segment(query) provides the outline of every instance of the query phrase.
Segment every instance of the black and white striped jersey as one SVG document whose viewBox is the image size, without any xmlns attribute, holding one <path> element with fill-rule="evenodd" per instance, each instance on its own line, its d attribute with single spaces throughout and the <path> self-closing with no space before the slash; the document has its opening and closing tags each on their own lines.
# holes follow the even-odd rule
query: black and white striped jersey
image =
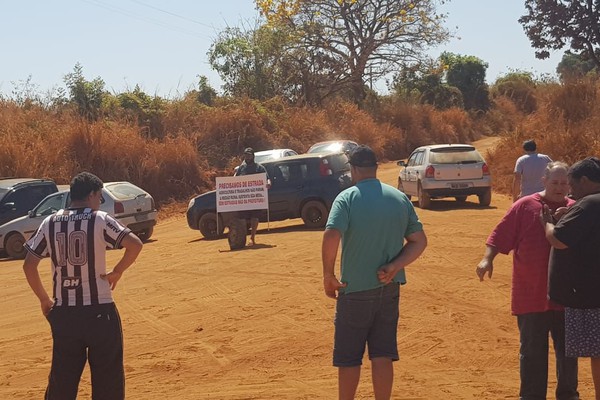
<svg viewBox="0 0 600 400">
<path fill-rule="evenodd" d="M 53 280 L 53 296 L 56 306 L 82 306 L 109 303 L 113 302 L 109 282 L 99 277 L 106 272 L 106 248 L 119 248 L 122 240 L 130 231 L 105 212 L 101 211 L 94 211 L 89 208 L 77 208 L 61 210 L 45 219 L 31 239 L 26 242 L 25 247 L 32 254 L 40 258 L 47 257 L 51 258 Z"/>
</svg>

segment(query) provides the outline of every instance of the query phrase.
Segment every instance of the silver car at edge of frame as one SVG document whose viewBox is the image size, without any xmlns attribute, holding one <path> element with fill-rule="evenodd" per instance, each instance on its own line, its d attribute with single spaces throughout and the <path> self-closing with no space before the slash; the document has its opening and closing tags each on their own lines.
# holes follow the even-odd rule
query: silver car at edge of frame
<svg viewBox="0 0 600 400">
<path fill-rule="evenodd" d="M 152 235 L 157 216 L 154 200 L 150 194 L 129 182 L 106 182 L 102 191 L 102 199 L 100 209 L 115 217 L 120 223 L 129 228 L 144 241 L 148 240 Z M 29 214 L 10 221 L 0 227 L 0 252 L 5 252 L 10 258 L 24 258 L 26 250 L 22 247 L 25 242 L 38 228 L 44 218 L 53 213 L 68 206 L 70 199 L 68 186 L 59 185 L 59 191 L 44 198 Z"/>
</svg>

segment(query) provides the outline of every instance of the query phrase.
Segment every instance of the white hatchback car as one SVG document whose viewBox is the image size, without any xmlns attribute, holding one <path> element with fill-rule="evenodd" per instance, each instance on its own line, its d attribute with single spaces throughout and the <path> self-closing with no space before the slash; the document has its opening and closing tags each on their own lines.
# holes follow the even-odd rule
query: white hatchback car
<svg viewBox="0 0 600 400">
<path fill-rule="evenodd" d="M 157 212 L 152 196 L 140 188 L 128 182 L 109 182 L 104 184 L 100 209 L 115 217 L 120 223 L 129 228 L 143 240 L 149 239 L 153 232 L 153 228 L 156 223 Z M 9 257 L 16 258 L 23 258 L 27 252 L 22 245 L 37 230 L 44 218 L 53 213 L 68 206 L 70 199 L 68 186 L 59 186 L 59 191 L 46 197 L 27 215 L 15 219 L 0 226 L 0 251 L 4 250 Z"/>
<path fill-rule="evenodd" d="M 424 208 L 430 208 L 432 198 L 454 197 L 458 202 L 464 202 L 469 195 L 477 195 L 481 205 L 488 206 L 491 202 L 491 178 L 489 169 L 484 159 L 473 146 L 465 144 L 444 144 L 423 146 L 416 149 L 410 155 L 407 162 L 399 161 L 398 165 L 405 167 L 400 170 L 398 181 L 398 189 L 405 193 L 408 197 L 417 196 L 419 207 Z"/>
</svg>

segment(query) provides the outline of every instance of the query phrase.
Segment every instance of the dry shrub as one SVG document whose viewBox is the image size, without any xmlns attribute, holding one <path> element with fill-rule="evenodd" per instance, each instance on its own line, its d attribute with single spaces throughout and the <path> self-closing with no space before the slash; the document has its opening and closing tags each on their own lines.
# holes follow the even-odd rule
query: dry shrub
<svg viewBox="0 0 600 400">
<path fill-rule="evenodd" d="M 486 113 L 484 117 L 476 121 L 477 128 L 482 135 L 489 136 L 502 134 L 506 134 L 513 131 L 521 124 L 525 117 L 523 113 L 519 111 L 517 107 L 513 101 L 505 96 L 499 96 L 495 97 L 493 107 Z"/>
<path fill-rule="evenodd" d="M 169 138 L 163 141 L 150 141 L 141 137 L 138 128 L 129 124 L 117 121 L 89 123 L 71 114 L 54 115 L 40 108 L 28 110 L 0 103 L 0 139 L 4 143 L 0 148 L 0 176 L 48 177 L 60 184 L 67 184 L 73 175 L 84 170 L 94 173 L 105 181 L 128 180 L 150 192 L 159 204 L 170 199 L 182 199 L 199 190 L 207 188 L 209 184 L 200 166 L 194 143 L 185 137 Z"/>
<path fill-rule="evenodd" d="M 597 84 L 591 80 L 582 80 L 567 83 L 557 87 L 548 105 L 551 112 L 562 116 L 567 123 L 576 123 L 588 119 L 597 108 L 596 102 L 597 98 Z"/>
<path fill-rule="evenodd" d="M 538 111 L 524 118 L 520 124 L 512 132 L 506 136 L 490 154 L 488 161 L 494 176 L 494 185 L 496 190 L 510 194 L 514 164 L 517 158 L 523 154 L 522 147 L 523 140 L 535 139 L 538 146 L 538 151 L 548 155 L 554 160 L 559 160 L 571 164 L 586 157 L 600 154 L 600 135 L 597 127 L 600 126 L 600 104 L 597 100 L 597 92 L 600 88 L 597 83 L 579 83 L 545 85 L 537 89 Z"/>
</svg>

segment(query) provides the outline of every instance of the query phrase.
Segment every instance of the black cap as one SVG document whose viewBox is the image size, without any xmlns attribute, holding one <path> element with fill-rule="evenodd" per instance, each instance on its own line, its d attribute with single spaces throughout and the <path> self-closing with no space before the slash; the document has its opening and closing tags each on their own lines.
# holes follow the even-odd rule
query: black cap
<svg viewBox="0 0 600 400">
<path fill-rule="evenodd" d="M 375 154 L 371 148 L 365 145 L 360 145 L 350 151 L 349 156 L 349 163 L 354 166 L 359 167 L 375 167 L 377 164 L 377 159 Z"/>
<path fill-rule="evenodd" d="M 244 154 L 247 154 L 254 155 L 254 151 L 253 148 L 249 147 L 244 149 Z"/>
</svg>

